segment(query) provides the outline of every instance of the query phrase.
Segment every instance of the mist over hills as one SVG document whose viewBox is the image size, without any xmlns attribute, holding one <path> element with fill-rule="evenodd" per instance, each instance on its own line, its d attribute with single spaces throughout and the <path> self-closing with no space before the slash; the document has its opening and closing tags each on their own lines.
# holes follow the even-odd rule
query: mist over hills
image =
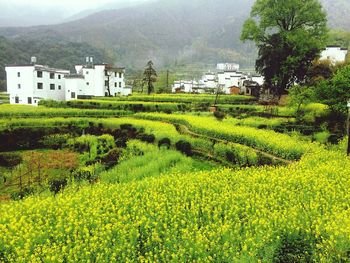
<svg viewBox="0 0 350 263">
<path fill-rule="evenodd" d="M 131 68 L 142 68 L 150 58 L 160 67 L 185 64 L 198 63 L 214 64 L 220 61 L 232 61 L 240 63 L 244 67 L 252 67 L 257 53 L 252 43 L 243 44 L 239 39 L 243 22 L 249 15 L 254 0 L 194 0 L 190 1 L 184 0 L 158 0 L 118 9 L 100 11 L 74 21 L 60 24 L 47 26 L 0 28 L 0 34 L 14 42 L 60 39 L 60 43 L 75 43 L 79 44 L 86 43 L 90 46 L 100 50 L 108 50 L 107 55 L 103 59 L 108 59 Z M 350 19 L 344 19 L 345 15 L 340 17 L 336 14 L 350 13 L 350 2 L 346 0 L 321 0 L 329 14 L 329 24 L 335 28 L 350 29 Z"/>
</svg>

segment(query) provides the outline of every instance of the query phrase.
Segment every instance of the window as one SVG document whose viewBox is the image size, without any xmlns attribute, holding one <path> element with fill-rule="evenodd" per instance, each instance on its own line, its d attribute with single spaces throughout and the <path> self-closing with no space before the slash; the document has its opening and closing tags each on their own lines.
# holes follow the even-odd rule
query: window
<svg viewBox="0 0 350 263">
<path fill-rule="evenodd" d="M 43 83 L 37 83 L 37 89 L 43 89 Z"/>
<path fill-rule="evenodd" d="M 61 85 L 58 85 L 58 90 L 61 90 Z"/>
<path fill-rule="evenodd" d="M 37 100 L 34 100 L 34 103 L 37 103 Z"/>
<path fill-rule="evenodd" d="M 18 89 L 21 89 L 21 84 L 18 84 Z"/>
<path fill-rule="evenodd" d="M 114 86 L 117 87 L 117 83 L 115 81 Z"/>
<path fill-rule="evenodd" d="M 74 99 L 75 99 L 76 95 L 75 97 L 75 92 L 71 92 L 71 98 Z"/>
<path fill-rule="evenodd" d="M 89 71 L 86 71 L 86 75 L 90 74 L 89 73 Z"/>
<path fill-rule="evenodd" d="M 89 82 L 87 82 L 86 85 L 89 86 Z"/>
<path fill-rule="evenodd" d="M 122 78 L 122 73 L 119 73 L 119 78 Z"/>
<path fill-rule="evenodd" d="M 119 82 L 119 86 L 121 89 L 122 85 L 122 82 Z"/>
<path fill-rule="evenodd" d="M 55 90 L 55 84 L 50 84 L 50 90 Z"/>
<path fill-rule="evenodd" d="M 17 72 L 17 77 L 20 77 L 21 76 L 20 72 Z"/>
<path fill-rule="evenodd" d="M 30 97 L 28 97 L 28 104 L 32 104 L 32 98 Z"/>
<path fill-rule="evenodd" d="M 107 79 L 105 82 L 105 86 L 108 87 L 109 85 L 109 81 Z"/>
<path fill-rule="evenodd" d="M 58 75 L 58 79 L 61 79 L 61 75 Z"/>
<path fill-rule="evenodd" d="M 54 73 L 50 73 L 50 79 L 55 79 L 55 74 Z"/>
<path fill-rule="evenodd" d="M 15 98 L 15 103 L 18 104 L 19 102 L 19 97 L 17 95 Z"/>
<path fill-rule="evenodd" d="M 37 76 L 38 78 L 42 78 L 43 74 L 43 72 L 41 71 L 37 71 Z"/>
<path fill-rule="evenodd" d="M 117 77 L 117 72 L 115 72 L 115 77 Z"/>
</svg>

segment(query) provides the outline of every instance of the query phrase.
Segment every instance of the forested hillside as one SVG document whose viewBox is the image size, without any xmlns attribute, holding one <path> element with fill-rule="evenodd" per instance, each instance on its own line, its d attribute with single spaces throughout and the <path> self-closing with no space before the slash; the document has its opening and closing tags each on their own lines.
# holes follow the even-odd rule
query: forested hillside
<svg viewBox="0 0 350 263">
<path fill-rule="evenodd" d="M 22 63 L 26 63 L 30 62 L 30 57 L 35 55 L 38 59 L 38 63 L 46 64 L 54 67 L 73 70 L 74 64 L 83 63 L 85 55 L 90 55 L 94 57 L 96 62 L 103 62 L 114 61 L 113 55 L 104 50 L 93 47 L 91 45 L 84 43 L 77 43 L 69 42 L 52 36 L 42 37 L 37 40 L 13 39 L 7 39 L 3 37 L 0 37 L 0 51 L 1 49 L 0 58 L 0 80 L 5 79 L 5 70 L 4 66 L 7 64 Z"/>
<path fill-rule="evenodd" d="M 0 34 L 19 43 L 18 48 L 29 53 L 36 53 L 32 47 L 21 48 L 31 42 L 36 47 L 43 45 L 38 39 L 45 41 L 44 47 L 39 53 L 40 58 L 56 66 L 66 65 L 61 59 L 72 61 L 63 57 L 61 52 L 51 52 L 50 45 L 54 45 L 57 50 L 64 38 L 63 49 L 71 56 L 82 55 L 80 59 L 89 53 L 100 59 L 102 55 L 90 46 L 106 50 L 115 55 L 112 61 L 120 63 L 129 68 L 141 69 L 150 58 L 160 67 L 195 63 L 214 64 L 220 61 L 234 61 L 239 63 L 244 67 L 252 67 L 254 63 L 256 54 L 255 47 L 251 44 L 243 44 L 240 40 L 240 35 L 243 22 L 248 17 L 253 0 L 242 1 L 238 0 L 227 1 L 223 0 L 197 0 L 191 1 L 179 0 L 169 1 L 159 0 L 131 7 L 115 10 L 100 11 L 81 19 L 72 22 L 50 26 L 27 27 L 17 28 L 0 28 Z M 350 9 L 350 2 L 343 0 L 321 0 L 329 16 L 329 25 L 333 28 L 350 29 L 350 20 L 345 18 Z M 67 47 L 76 47 L 71 43 L 87 43 L 92 46 L 79 44 L 83 48 L 78 51 L 67 51 Z M 16 61 L 17 57 L 12 57 L 11 61 Z M 52 59 L 46 60 L 47 56 Z"/>
</svg>

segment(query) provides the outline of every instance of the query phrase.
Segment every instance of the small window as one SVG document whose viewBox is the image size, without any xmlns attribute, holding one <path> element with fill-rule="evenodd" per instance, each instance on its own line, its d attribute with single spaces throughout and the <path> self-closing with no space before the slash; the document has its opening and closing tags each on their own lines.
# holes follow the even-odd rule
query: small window
<svg viewBox="0 0 350 263">
<path fill-rule="evenodd" d="M 75 99 L 76 95 L 75 97 L 75 92 L 71 92 L 71 98 L 74 99 Z"/>
<path fill-rule="evenodd" d="M 89 82 L 87 82 L 86 85 L 89 86 Z"/>
<path fill-rule="evenodd" d="M 118 73 L 116 72 L 115 72 L 115 76 L 116 78 Z"/>
<path fill-rule="evenodd" d="M 117 83 L 115 81 L 114 86 L 117 87 Z"/>
<path fill-rule="evenodd" d="M 122 73 L 119 73 L 119 78 L 122 78 Z"/>
<path fill-rule="evenodd" d="M 86 75 L 90 74 L 89 73 L 89 71 L 86 71 Z"/>
<path fill-rule="evenodd" d="M 37 89 L 38 89 L 42 90 L 43 88 L 43 83 L 37 83 Z"/>
<path fill-rule="evenodd" d="M 55 79 L 55 74 L 54 73 L 50 73 L 50 79 Z"/>
<path fill-rule="evenodd" d="M 32 98 L 30 97 L 28 97 L 28 104 L 32 104 Z"/>
<path fill-rule="evenodd" d="M 37 103 L 37 100 L 34 100 L 34 103 Z"/>
<path fill-rule="evenodd" d="M 61 79 L 61 75 L 58 75 L 58 79 Z"/>
<path fill-rule="evenodd" d="M 17 72 L 17 77 L 20 77 L 21 76 L 20 72 Z"/>
<path fill-rule="evenodd" d="M 19 97 L 17 95 L 15 98 L 15 103 L 18 104 L 19 102 Z"/>
<path fill-rule="evenodd" d="M 55 90 L 55 84 L 50 84 L 50 90 Z"/>
<path fill-rule="evenodd" d="M 122 82 L 119 82 L 119 86 L 121 89 L 122 85 Z"/>
<path fill-rule="evenodd" d="M 61 85 L 58 85 L 58 90 L 61 90 Z"/>
<path fill-rule="evenodd" d="M 108 87 L 109 85 L 109 81 L 107 79 L 105 82 L 105 86 Z"/>
<path fill-rule="evenodd" d="M 18 84 L 18 89 L 21 89 L 21 84 Z"/>
<path fill-rule="evenodd" d="M 37 71 L 37 76 L 38 78 L 42 78 L 43 74 L 43 72 L 41 71 Z"/>
</svg>

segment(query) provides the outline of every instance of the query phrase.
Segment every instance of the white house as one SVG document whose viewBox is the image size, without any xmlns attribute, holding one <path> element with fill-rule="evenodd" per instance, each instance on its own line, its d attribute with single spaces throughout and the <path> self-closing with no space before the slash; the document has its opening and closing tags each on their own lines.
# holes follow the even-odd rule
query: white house
<svg viewBox="0 0 350 263">
<path fill-rule="evenodd" d="M 321 53 L 320 60 L 330 60 L 333 64 L 345 62 L 348 51 L 348 49 L 347 48 L 343 48 L 340 46 L 327 46 Z"/>
<path fill-rule="evenodd" d="M 235 63 L 218 63 L 217 66 L 217 70 L 220 71 L 238 71 L 240 67 L 240 65 Z"/>
<path fill-rule="evenodd" d="M 70 70 L 64 70 L 52 68 L 45 66 L 36 64 L 36 58 L 32 57 L 30 64 L 16 65 L 8 65 L 5 67 L 7 78 L 7 92 L 9 95 L 11 105 L 12 104 L 39 105 L 37 104 L 41 99 L 64 100 L 65 98 L 65 76 L 69 74 Z"/>
<path fill-rule="evenodd" d="M 76 74 L 72 74 L 65 77 L 66 83 L 66 94 L 65 96 L 66 100 L 73 100 L 83 96 L 115 96 L 122 95 L 126 96 L 131 94 L 132 92 L 131 88 L 126 88 L 125 83 L 125 68 L 121 68 L 115 67 L 109 64 L 94 64 L 91 57 L 86 65 L 75 65 Z"/>
</svg>

